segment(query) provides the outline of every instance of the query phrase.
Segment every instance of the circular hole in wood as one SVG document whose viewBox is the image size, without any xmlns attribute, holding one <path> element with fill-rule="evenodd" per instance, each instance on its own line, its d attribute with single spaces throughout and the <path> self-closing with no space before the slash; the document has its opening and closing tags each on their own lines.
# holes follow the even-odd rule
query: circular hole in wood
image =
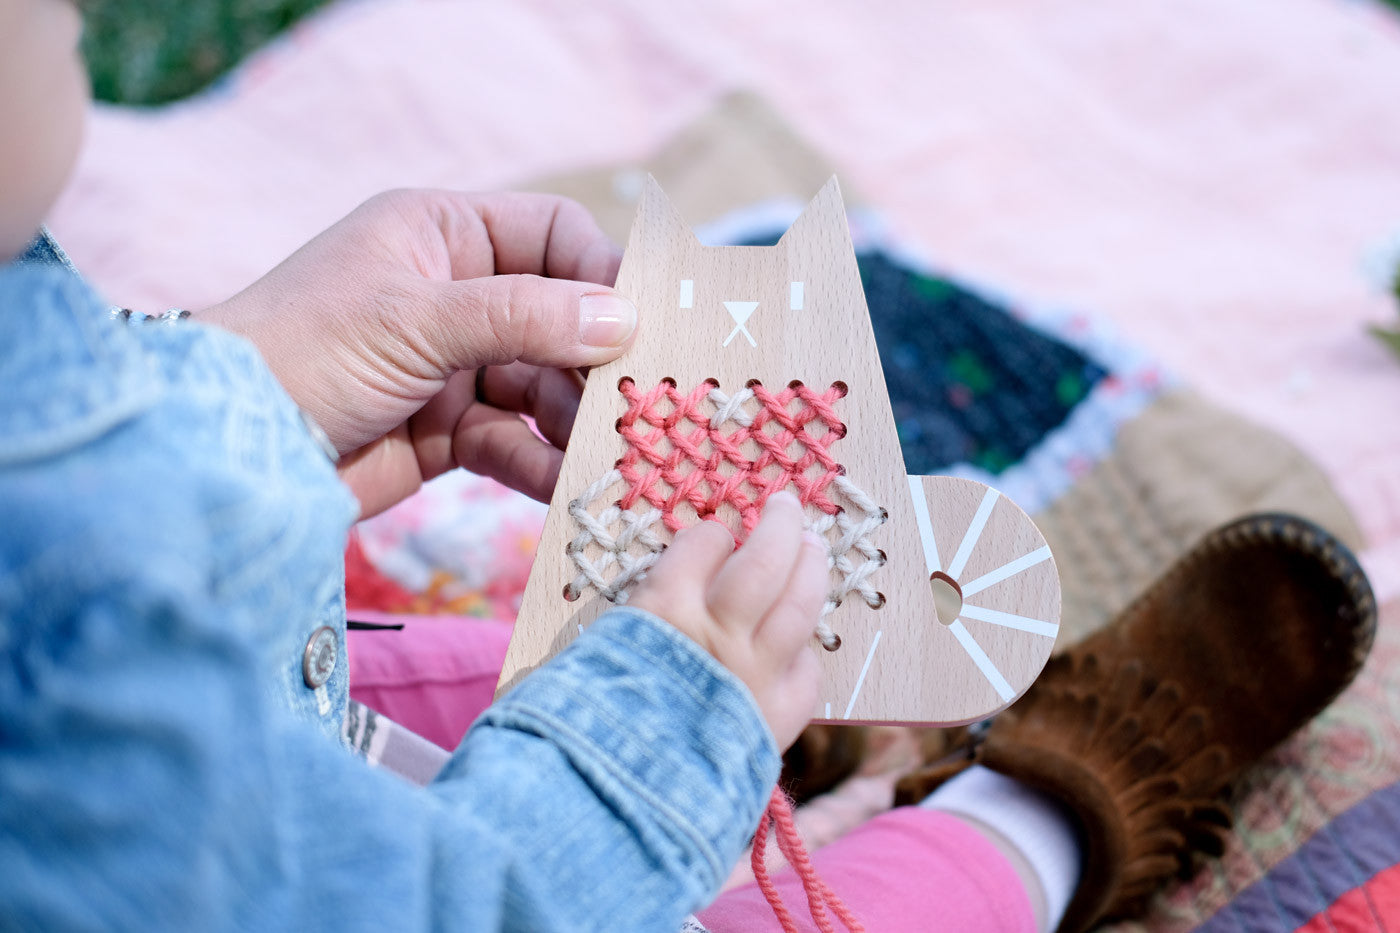
<svg viewBox="0 0 1400 933">
<path fill-rule="evenodd" d="M 829 652 L 834 652 L 841 647 L 842 641 L 839 635 L 834 635 L 834 640 L 829 644 L 823 642 L 822 645 L 825 650 Z"/>
<path fill-rule="evenodd" d="M 802 381 L 798 379 L 793 379 L 788 384 L 788 389 L 795 389 L 800 388 L 804 385 Z"/>
<path fill-rule="evenodd" d="M 838 391 L 840 397 L 844 398 L 848 394 L 849 390 L 847 384 L 843 381 L 838 380 L 832 383 L 832 387 Z"/>
<path fill-rule="evenodd" d="M 961 589 L 957 581 L 942 571 L 934 571 L 930 577 L 930 584 L 938 620 L 944 625 L 951 625 L 961 614 L 963 598 Z"/>
<path fill-rule="evenodd" d="M 756 378 L 750 378 L 745 384 L 746 388 L 753 388 L 757 386 L 761 386 L 762 384 L 760 380 Z"/>
<path fill-rule="evenodd" d="M 572 585 L 566 584 L 563 589 L 563 598 L 567 601 L 571 602 L 575 601 L 579 598 L 580 594 L 573 589 Z"/>
<path fill-rule="evenodd" d="M 632 377 L 626 376 L 622 376 L 618 381 L 617 387 L 619 391 L 626 391 L 627 387 L 634 384 Z"/>
<path fill-rule="evenodd" d="M 661 382 L 672 388 L 676 388 L 677 384 L 676 380 L 670 376 L 663 376 Z"/>
</svg>

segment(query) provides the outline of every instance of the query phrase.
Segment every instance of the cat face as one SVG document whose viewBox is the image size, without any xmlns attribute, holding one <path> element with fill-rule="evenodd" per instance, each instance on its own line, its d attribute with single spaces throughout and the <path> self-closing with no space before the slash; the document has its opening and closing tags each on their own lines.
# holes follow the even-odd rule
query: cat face
<svg viewBox="0 0 1400 933">
<path fill-rule="evenodd" d="M 733 321 L 734 326 L 721 345 L 727 347 L 737 336 L 742 335 L 752 348 L 757 348 L 757 342 L 753 335 L 748 329 L 748 322 L 758 308 L 761 302 L 757 300 L 743 299 L 726 300 L 720 298 L 720 303 Z M 680 281 L 677 307 L 681 310 L 693 310 L 695 306 L 695 280 L 687 278 Z M 788 311 L 803 311 L 804 295 L 804 283 L 800 281 L 791 281 L 789 285 Z"/>
<path fill-rule="evenodd" d="M 792 341 L 805 352 L 823 331 L 836 342 L 857 337 L 850 325 L 866 322 L 866 309 L 837 185 L 833 178 L 774 247 L 707 247 L 700 243 L 654 183 L 646 190 L 629 240 L 628 257 L 646 257 L 646 262 L 624 260 L 618 283 L 642 304 L 644 324 L 654 332 L 641 350 L 628 354 L 635 359 L 672 359 L 689 353 L 697 361 L 715 361 L 729 369 L 766 369 L 767 361 L 785 358 L 798 365 L 803 357 L 782 351 Z"/>
</svg>

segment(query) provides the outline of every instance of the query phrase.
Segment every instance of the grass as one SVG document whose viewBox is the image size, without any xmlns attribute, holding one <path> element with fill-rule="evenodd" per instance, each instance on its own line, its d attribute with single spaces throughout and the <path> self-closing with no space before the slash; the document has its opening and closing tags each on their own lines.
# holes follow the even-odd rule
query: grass
<svg viewBox="0 0 1400 933">
<path fill-rule="evenodd" d="M 258 47 L 328 0 L 100 0 L 84 2 L 86 25 L 83 49 L 91 73 L 95 97 L 103 101 L 151 105 L 179 99 L 204 89 Z"/>
</svg>

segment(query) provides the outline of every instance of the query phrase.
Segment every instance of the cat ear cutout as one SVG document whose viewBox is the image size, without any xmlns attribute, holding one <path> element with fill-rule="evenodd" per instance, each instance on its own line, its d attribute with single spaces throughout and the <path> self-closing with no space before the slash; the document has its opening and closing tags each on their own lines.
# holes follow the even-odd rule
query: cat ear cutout
<svg viewBox="0 0 1400 933">
<path fill-rule="evenodd" d="M 644 185 L 639 199 L 637 213 L 630 231 L 626 253 L 647 252 L 646 244 L 652 242 L 672 244 L 689 240 L 695 245 L 700 245 L 698 240 L 655 178 L 649 174 Z"/>
<path fill-rule="evenodd" d="M 502 693 L 562 649 L 608 608 L 624 603 L 679 530 L 704 519 L 724 523 L 740 545 L 733 558 L 744 560 L 746 541 L 771 494 L 791 489 L 803 503 L 806 524 L 828 544 L 828 589 L 811 645 L 823 672 L 815 720 L 953 725 L 982 719 L 1006 707 L 1028 688 L 1049 656 L 1059 624 L 1058 576 L 1042 537 L 1016 506 L 980 484 L 943 477 L 907 478 L 837 182 L 833 177 L 775 246 L 709 248 L 700 244 L 653 180 L 646 186 L 616 285 L 642 312 L 637 337 L 625 357 L 594 369 L 588 378 L 498 687 Z"/>
<path fill-rule="evenodd" d="M 851 242 L 844 205 L 837 176 L 833 175 L 807 205 L 799 216 L 783 235 L 779 242 L 791 246 L 800 241 L 821 243 L 843 255 L 849 255 L 854 261 L 854 252 Z"/>
</svg>

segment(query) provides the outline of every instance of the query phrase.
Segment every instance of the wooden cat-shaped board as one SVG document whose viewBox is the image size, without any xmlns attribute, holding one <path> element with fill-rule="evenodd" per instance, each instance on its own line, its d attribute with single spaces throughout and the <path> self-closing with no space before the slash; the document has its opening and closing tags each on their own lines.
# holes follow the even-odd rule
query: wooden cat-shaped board
<svg viewBox="0 0 1400 933">
<path fill-rule="evenodd" d="M 705 518 L 724 521 L 742 542 L 768 495 L 784 487 L 799 493 L 809 524 L 825 535 L 831 547 L 831 589 L 813 648 L 823 667 L 822 697 L 815 720 L 951 724 L 974 721 L 1006 707 L 1028 687 L 1048 659 L 1058 625 L 1058 577 L 1043 538 L 1016 506 L 980 484 L 940 477 L 907 477 L 836 179 L 832 178 L 774 247 L 707 247 L 699 243 L 652 179 L 643 193 L 616 285 L 641 311 L 641 326 L 630 352 L 589 375 L 498 687 L 501 693 L 565 646 L 614 602 L 622 602 L 677 530 Z M 960 602 L 977 593 L 978 606 Z"/>
</svg>

